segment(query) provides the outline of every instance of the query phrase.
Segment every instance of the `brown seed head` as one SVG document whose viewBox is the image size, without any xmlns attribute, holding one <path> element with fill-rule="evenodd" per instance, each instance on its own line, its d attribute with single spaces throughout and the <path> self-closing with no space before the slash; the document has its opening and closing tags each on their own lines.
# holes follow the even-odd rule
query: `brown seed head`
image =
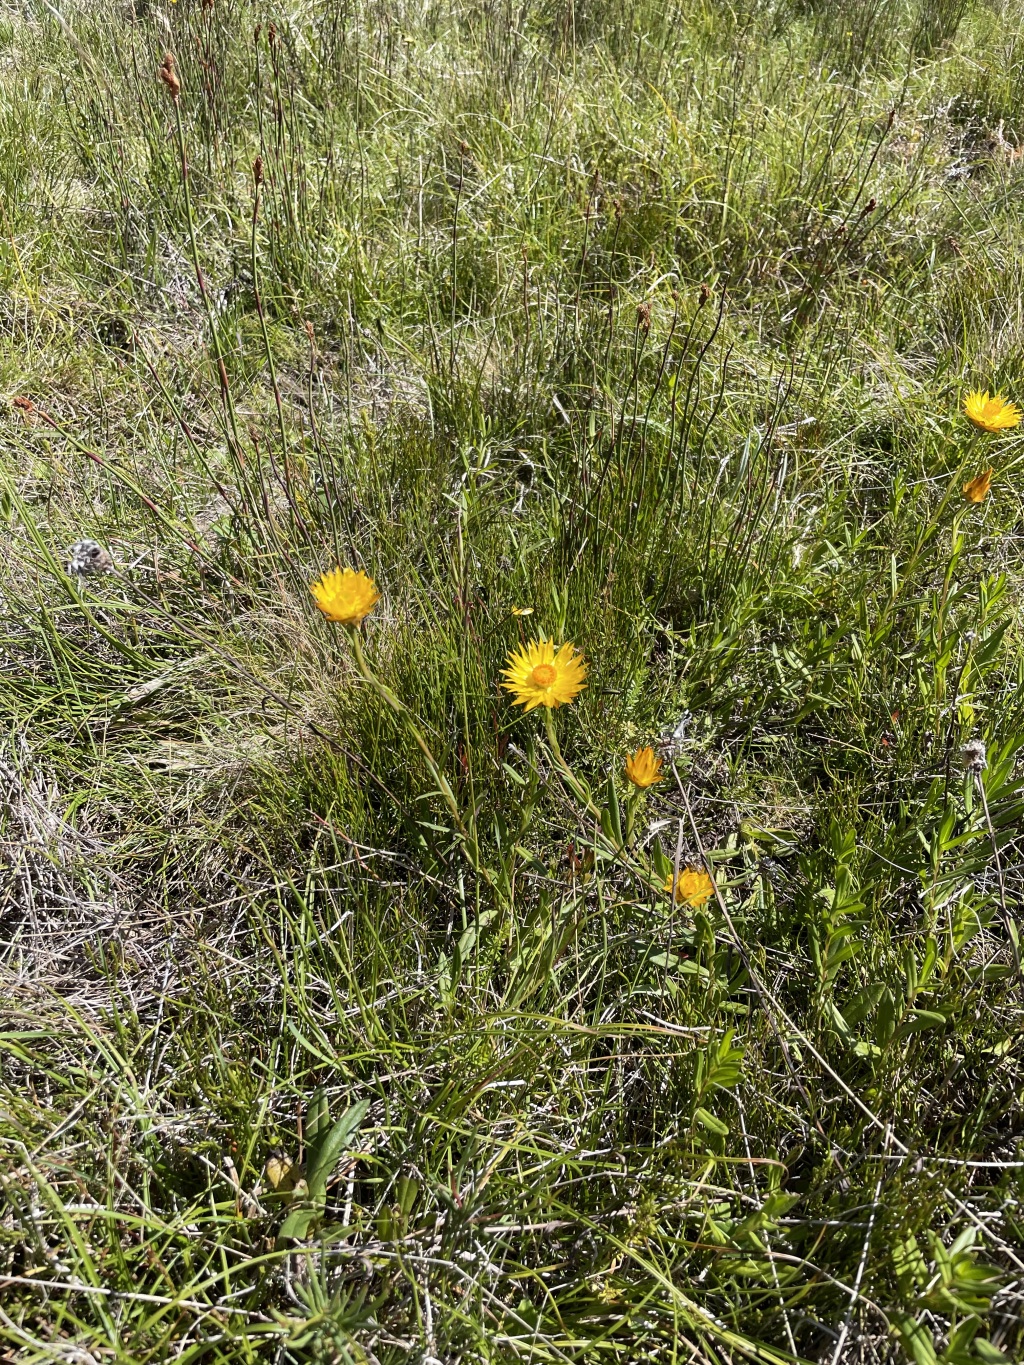
<svg viewBox="0 0 1024 1365">
<path fill-rule="evenodd" d="M 649 333 L 651 324 L 651 306 L 649 302 L 645 301 L 638 306 L 637 313 L 637 324 L 639 329 L 646 335 Z"/>
<path fill-rule="evenodd" d="M 13 408 L 20 419 L 23 425 L 31 427 L 38 423 L 40 415 L 32 400 L 23 396 L 16 396 L 12 401 Z"/>
<path fill-rule="evenodd" d="M 264 164 L 262 155 L 257 155 L 253 164 L 253 176 L 256 187 L 261 186 L 264 182 Z"/>
<path fill-rule="evenodd" d="M 159 79 L 166 87 L 173 102 L 177 103 L 180 92 L 180 82 L 175 71 L 175 65 L 173 56 L 170 52 L 166 52 L 158 72 Z"/>
<path fill-rule="evenodd" d="M 702 307 L 707 303 L 710 297 L 710 289 L 706 283 L 702 283 L 699 296 L 699 306 Z"/>
</svg>

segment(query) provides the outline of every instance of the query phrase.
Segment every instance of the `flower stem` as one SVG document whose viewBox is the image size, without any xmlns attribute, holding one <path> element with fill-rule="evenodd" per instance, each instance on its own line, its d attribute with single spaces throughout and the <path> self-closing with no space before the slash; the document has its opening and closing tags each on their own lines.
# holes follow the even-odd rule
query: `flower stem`
<svg viewBox="0 0 1024 1365">
<path fill-rule="evenodd" d="M 660 895 L 664 890 L 658 878 L 635 857 L 626 846 L 619 847 L 605 836 L 602 827 L 602 812 L 587 787 L 575 774 L 563 756 L 556 736 L 551 708 L 544 708 L 544 721 L 549 748 L 561 775 L 572 792 L 585 806 L 589 814 L 596 819 L 599 832 L 605 839 L 610 850 L 623 865 L 644 884 Z"/>
<path fill-rule="evenodd" d="M 475 835 L 464 823 L 455 795 L 408 707 L 376 674 L 370 667 L 363 652 L 358 627 L 350 626 L 348 630 L 359 674 L 404 722 L 409 733 L 421 751 L 439 791 L 451 814 L 455 828 L 461 840 L 474 871 L 492 886 L 494 881 L 490 872 L 480 861 L 478 845 Z"/>
<path fill-rule="evenodd" d="M 589 812 L 600 821 L 601 812 L 588 789 L 576 776 L 563 757 L 556 735 L 551 708 L 544 707 L 544 720 L 548 744 L 557 766 L 572 791 L 586 806 Z"/>
</svg>

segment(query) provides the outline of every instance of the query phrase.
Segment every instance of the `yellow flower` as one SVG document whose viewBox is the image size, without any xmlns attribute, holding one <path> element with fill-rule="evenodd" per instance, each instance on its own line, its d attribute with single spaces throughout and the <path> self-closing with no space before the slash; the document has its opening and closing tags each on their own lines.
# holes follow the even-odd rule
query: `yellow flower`
<svg viewBox="0 0 1024 1365">
<path fill-rule="evenodd" d="M 585 686 L 587 665 L 571 643 L 565 643 L 556 649 L 552 641 L 540 638 L 509 654 L 502 676 L 506 680 L 501 684 L 527 712 L 541 705 L 552 709 L 564 704 L 571 703 Z"/>
<path fill-rule="evenodd" d="M 634 753 L 626 756 L 625 765 L 626 778 L 635 786 L 642 789 L 648 788 L 662 780 L 663 761 L 655 755 L 653 748 L 647 746 L 639 749 Z"/>
<path fill-rule="evenodd" d="M 1019 408 L 999 395 L 990 396 L 988 391 L 974 390 L 964 398 L 964 411 L 969 420 L 976 426 L 985 431 L 995 433 L 1016 427 L 1021 423 L 1022 414 Z"/>
<path fill-rule="evenodd" d="M 319 608 L 328 619 L 346 625 L 359 625 L 381 598 L 373 580 L 361 571 L 338 567 L 322 576 L 310 589 L 316 600 Z"/>
<path fill-rule="evenodd" d="M 681 870 L 675 882 L 674 893 L 676 903 L 685 903 L 693 908 L 700 908 L 714 895 L 714 884 L 707 872 L 691 867 Z M 673 876 L 670 872 L 663 889 L 671 895 L 673 891 Z"/>
<path fill-rule="evenodd" d="M 963 496 L 971 503 L 980 504 L 989 493 L 993 471 L 991 467 L 963 485 Z"/>
</svg>

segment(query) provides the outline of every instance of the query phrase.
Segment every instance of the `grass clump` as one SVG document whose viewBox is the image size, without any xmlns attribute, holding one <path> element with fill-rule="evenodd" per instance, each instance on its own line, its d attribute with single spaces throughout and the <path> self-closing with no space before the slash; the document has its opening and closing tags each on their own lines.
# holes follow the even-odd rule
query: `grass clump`
<svg viewBox="0 0 1024 1365">
<path fill-rule="evenodd" d="M 6 545 L 0 577 L 0 922 L 2 926 L 0 1340 L 20 1361 L 419 1362 L 1010 1362 L 1021 1358 L 1024 1156 L 1020 1046 L 1024 681 L 1019 414 L 980 395 L 1020 401 L 1024 10 L 955 0 L 491 4 L 258 6 L 246 0 L 71 4 L 10 6 L 0 14 L 0 497 Z"/>
</svg>

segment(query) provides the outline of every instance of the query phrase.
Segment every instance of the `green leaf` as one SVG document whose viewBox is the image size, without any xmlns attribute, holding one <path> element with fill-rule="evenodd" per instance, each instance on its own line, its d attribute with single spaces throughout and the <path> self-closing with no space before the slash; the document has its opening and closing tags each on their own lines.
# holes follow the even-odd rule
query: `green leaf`
<svg viewBox="0 0 1024 1365">
<path fill-rule="evenodd" d="M 600 813 L 600 824 L 602 833 L 607 842 L 614 846 L 618 846 L 615 836 L 610 812 L 606 809 L 602 809 Z"/>
<path fill-rule="evenodd" d="M 859 1040 L 854 1045 L 854 1051 L 857 1056 L 868 1058 L 876 1058 L 882 1056 L 882 1049 L 876 1044 L 863 1040 Z"/>
<path fill-rule="evenodd" d="M 913 1317 L 907 1314 L 899 1313 L 893 1315 L 893 1320 L 902 1340 L 903 1346 L 915 1365 L 938 1365 L 938 1358 L 931 1333 Z"/>
<path fill-rule="evenodd" d="M 900 1041 L 911 1033 L 937 1027 L 944 1027 L 947 1022 L 946 1016 L 934 1011 L 918 1009 L 911 1009 L 906 1012 L 891 1039 L 891 1044 Z"/>
<path fill-rule="evenodd" d="M 342 1151 L 363 1120 L 370 1106 L 370 1100 L 362 1100 L 348 1109 L 330 1129 L 307 1164 L 307 1181 L 312 1199 L 317 1202 L 322 1192 L 325 1196 L 327 1181 Z"/>
<path fill-rule="evenodd" d="M 942 1357 L 943 1365 L 948 1365 L 948 1362 L 974 1360 L 970 1353 L 970 1347 L 980 1329 L 980 1320 L 974 1316 L 970 1316 L 962 1322 L 950 1333 L 946 1348 Z"/>
<path fill-rule="evenodd" d="M 889 987 L 884 985 L 879 995 L 875 1023 L 875 1040 L 881 1046 L 887 1045 L 893 1036 L 895 1025 L 895 1004 L 892 993 Z"/>
<path fill-rule="evenodd" d="M 673 873 L 673 865 L 664 852 L 659 842 L 655 841 L 653 845 L 652 854 L 655 873 L 657 878 L 666 883 Z"/>
<path fill-rule="evenodd" d="M 934 935 L 929 935 L 926 941 L 923 959 L 919 973 L 920 983 L 922 987 L 926 986 L 933 973 L 938 957 L 938 946 Z"/>
<path fill-rule="evenodd" d="M 928 1265 L 915 1236 L 912 1234 L 895 1246 L 892 1253 L 893 1267 L 901 1287 L 905 1293 L 911 1293 L 916 1286 L 924 1284 L 928 1277 Z"/>
<path fill-rule="evenodd" d="M 989 1341 L 980 1337 L 973 1342 L 974 1355 L 986 1365 L 1012 1365 L 1011 1359 Z"/>
<path fill-rule="evenodd" d="M 607 782 L 607 812 L 609 823 L 611 840 L 617 848 L 622 848 L 623 842 L 620 809 L 613 775 L 609 774 Z"/>
<path fill-rule="evenodd" d="M 315 1091 L 308 1104 L 305 1117 L 304 1138 L 308 1153 L 307 1163 L 312 1160 L 318 1145 L 327 1131 L 330 1123 L 329 1103 L 325 1089 L 321 1087 Z"/>
<path fill-rule="evenodd" d="M 870 1015 L 878 1004 L 885 987 L 880 983 L 874 983 L 863 988 L 854 995 L 844 1008 L 843 1014 L 848 1026 L 853 1027 Z"/>
<path fill-rule="evenodd" d="M 694 1119 L 709 1131 L 723 1137 L 728 1136 L 729 1130 L 728 1126 L 721 1120 L 702 1107 L 698 1107 L 694 1114 Z"/>
<path fill-rule="evenodd" d="M 302 1241 L 306 1239 L 315 1223 L 319 1221 L 321 1215 L 321 1211 L 309 1205 L 303 1205 L 293 1209 L 288 1215 L 281 1226 L 277 1236 L 277 1245 L 280 1246 L 291 1241 Z"/>
</svg>

